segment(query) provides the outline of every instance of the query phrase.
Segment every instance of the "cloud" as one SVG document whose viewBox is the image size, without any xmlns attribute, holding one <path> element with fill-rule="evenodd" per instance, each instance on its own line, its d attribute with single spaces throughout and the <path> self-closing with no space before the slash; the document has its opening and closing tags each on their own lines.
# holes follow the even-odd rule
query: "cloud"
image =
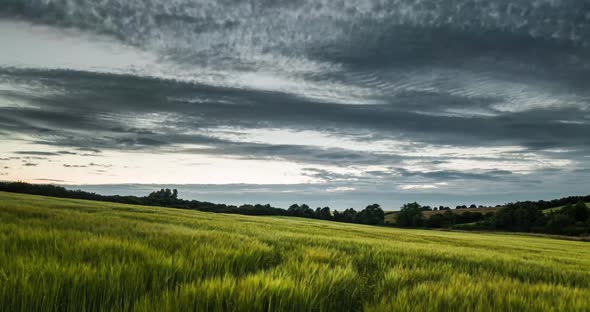
<svg viewBox="0 0 590 312">
<path fill-rule="evenodd" d="M 58 153 L 49 152 L 37 151 L 17 151 L 13 153 L 15 154 L 22 155 L 45 156 L 58 156 L 62 154 Z"/>
<path fill-rule="evenodd" d="M 411 171 L 401 168 L 396 168 L 396 171 L 400 173 L 401 175 L 406 177 L 419 176 L 427 178 L 431 178 L 439 180 L 453 180 L 457 179 L 480 180 L 493 180 L 504 179 L 512 174 L 512 172 L 507 170 L 489 170 L 483 171 L 479 173 L 454 170 L 423 171 Z"/>
<path fill-rule="evenodd" d="M 401 185 L 400 184 L 399 189 L 404 190 L 422 190 L 437 189 L 438 187 L 437 185 L 431 184 L 412 184 L 414 185 L 409 184 L 407 185 Z"/>
<path fill-rule="evenodd" d="M 325 190 L 328 192 L 347 192 L 354 191 L 357 189 L 353 187 L 336 187 L 334 188 L 329 188 Z"/>
<path fill-rule="evenodd" d="M 493 143 L 522 145 L 534 150 L 553 148 L 586 148 L 589 138 L 584 134 L 590 132 L 590 122 L 579 124 L 556 124 L 555 117 L 579 118 L 582 113 L 579 107 L 535 109 L 524 112 L 507 112 L 494 116 L 475 116 L 463 117 L 430 115 L 409 110 L 408 106 L 393 104 L 364 106 L 317 103 L 291 97 L 287 95 L 244 90 L 238 95 L 235 90 L 181 83 L 172 84 L 156 80 L 150 81 L 141 80 L 146 86 L 139 87 L 136 94 L 118 89 L 117 85 L 108 85 L 106 90 L 92 90 L 103 84 L 102 79 L 109 81 L 123 80 L 119 84 L 135 83 L 131 77 L 125 77 L 85 74 L 84 79 L 97 80 L 95 84 L 81 84 L 74 80 L 83 74 L 57 72 L 48 79 L 65 79 L 66 86 L 71 85 L 71 94 L 51 101 L 41 100 L 47 109 L 60 110 L 60 114 L 32 109 L 3 109 L 4 115 L 12 120 L 20 120 L 20 124 L 14 128 L 36 135 L 51 137 L 54 144 L 99 150 L 105 148 L 140 149 L 192 142 L 208 143 L 211 139 L 179 134 L 170 130 L 181 129 L 196 131 L 222 126 L 237 126 L 255 128 L 263 123 L 269 126 L 339 132 L 368 131 L 382 136 L 401 135 L 405 138 L 429 143 L 440 142 L 467 147 Z M 187 102 L 169 101 L 160 95 L 180 91 L 203 94 L 209 101 L 195 105 Z M 132 113 L 152 117 L 152 129 L 147 129 L 127 126 Z M 451 107 L 458 101 L 449 99 L 447 104 L 443 95 L 426 98 L 426 103 L 432 103 L 432 98 L 439 98 L 436 106 L 425 104 L 437 110 Z M 80 117 L 75 103 L 87 103 L 85 117 Z M 166 112 L 149 104 L 159 101 L 168 102 Z M 98 106 L 98 99 L 109 93 L 109 97 L 103 101 L 111 105 Z M 226 101 L 233 96 L 232 105 L 218 105 L 222 98 Z M 140 104 L 134 98 L 147 96 L 152 98 Z M 55 125 L 51 128 L 38 129 L 37 124 Z M 90 136 L 90 132 L 103 133 L 102 137 Z M 89 89 L 80 93 L 74 89 Z M 84 136 L 80 137 L 73 134 L 80 132 Z M 35 76 L 48 74 L 37 72 Z M 414 95 L 416 101 L 420 101 L 419 96 Z M 461 99 L 473 102 L 472 98 Z"/>
<path fill-rule="evenodd" d="M 88 166 L 93 167 L 98 167 L 109 168 L 113 166 L 109 164 L 103 164 L 89 163 Z"/>
<path fill-rule="evenodd" d="M 213 163 L 217 160 L 279 161 L 300 166 L 298 174 L 323 185 L 306 189 L 313 193 L 360 193 L 373 187 L 379 196 L 395 191 L 490 193 L 490 189 L 526 193 L 531 186 L 549 192 L 567 192 L 567 181 L 587 182 L 590 147 L 590 29 L 586 12 L 590 9 L 584 1 L 496 2 L 442 1 L 432 6 L 409 0 L 370 5 L 367 1 L 353 0 L 340 7 L 311 0 L 261 6 L 253 15 L 248 3 L 219 2 L 200 8 L 190 1 L 158 2 L 157 6 L 128 2 L 114 6 L 83 0 L 72 4 L 18 1 L 0 3 L 1 16 L 19 20 L 3 21 L 2 42 L 23 48 L 12 54 L 7 50 L 0 58 L 0 146 L 19 141 L 15 154 L 25 157 L 48 157 L 68 168 L 91 166 L 106 176 L 114 168 L 122 168 L 125 159 L 165 155 L 188 164 Z M 92 44 L 99 41 L 127 52 L 80 55 L 67 65 L 24 48 L 43 46 L 48 33 L 55 37 L 55 50 L 90 45 L 90 52 L 102 49 Z M 82 158 L 100 156 L 101 164 L 85 162 Z"/>
<path fill-rule="evenodd" d="M 36 163 L 27 163 L 29 162 L 23 164 L 23 166 L 29 167 L 34 167 L 39 165 Z"/>
<path fill-rule="evenodd" d="M 35 181 L 52 182 L 66 182 L 68 181 L 56 179 L 49 179 L 41 178 L 39 179 L 35 179 Z"/>
</svg>

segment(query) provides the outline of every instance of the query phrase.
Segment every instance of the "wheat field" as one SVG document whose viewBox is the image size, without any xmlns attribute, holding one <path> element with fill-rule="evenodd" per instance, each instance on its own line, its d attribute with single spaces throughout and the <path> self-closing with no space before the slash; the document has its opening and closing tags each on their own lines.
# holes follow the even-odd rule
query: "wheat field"
<svg viewBox="0 0 590 312">
<path fill-rule="evenodd" d="M 259 217 L 217 214 L 166 208 L 136 206 L 5 193 L 0 193 L 0 311 L 424 311 L 590 311 L 590 243 L 519 235 L 465 233 L 385 228 L 285 217 Z"/>
</svg>

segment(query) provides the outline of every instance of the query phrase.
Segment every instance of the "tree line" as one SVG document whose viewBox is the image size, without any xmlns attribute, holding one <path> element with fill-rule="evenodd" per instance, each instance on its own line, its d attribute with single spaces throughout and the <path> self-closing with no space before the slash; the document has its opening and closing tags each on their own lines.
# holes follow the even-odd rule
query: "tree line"
<svg viewBox="0 0 590 312">
<path fill-rule="evenodd" d="M 329 207 L 317 208 L 314 210 L 305 204 L 300 205 L 294 204 L 287 209 L 288 215 L 292 216 L 313 218 L 332 221 L 363 224 L 374 225 L 379 225 L 384 224 L 384 220 L 385 214 L 379 204 L 373 204 L 358 212 L 352 208 L 347 209 L 341 212 L 337 210 L 331 211 Z"/>
<path fill-rule="evenodd" d="M 163 189 L 152 192 L 147 196 L 134 196 L 104 195 L 78 190 L 69 190 L 61 186 L 42 184 L 33 184 L 22 182 L 0 182 L 0 191 L 66 198 L 91 200 L 139 205 L 167 207 L 174 208 L 195 210 L 208 212 L 264 216 L 291 216 L 341 222 L 375 225 L 384 224 L 384 212 L 378 204 L 370 205 L 360 211 L 350 208 L 340 212 L 336 210 L 332 211 L 329 207 L 319 207 L 314 210 L 305 204 L 295 204 L 286 209 L 274 207 L 269 204 L 246 204 L 239 206 L 180 199 L 177 189 Z"/>
<path fill-rule="evenodd" d="M 424 216 L 424 212 L 431 210 L 429 206 L 422 206 L 417 203 L 409 203 L 404 205 L 396 215 L 396 225 L 402 227 L 425 228 L 447 228 L 465 230 L 496 230 L 518 232 L 527 232 L 566 235 L 575 236 L 590 235 L 590 209 L 585 203 L 590 201 L 590 196 L 573 196 L 549 201 L 529 201 L 509 203 L 501 207 L 495 212 L 482 213 L 469 211 L 460 213 L 453 213 L 449 208 L 443 213 L 434 214 L 429 217 Z M 561 208 L 546 212 L 542 210 L 562 206 Z M 456 209 L 464 209 L 461 205 Z"/>
<path fill-rule="evenodd" d="M 484 213 L 467 211 L 460 213 L 453 213 L 450 207 L 441 206 L 437 207 L 423 206 L 415 202 L 403 205 L 396 215 L 396 226 L 419 228 L 445 228 L 467 230 L 494 230 L 543 233 L 566 235 L 590 235 L 590 209 L 583 203 L 590 202 L 590 195 L 586 196 L 573 196 L 547 201 L 527 201 L 511 203 L 502 206 L 495 212 Z M 220 213 L 265 216 L 290 216 L 340 222 L 374 225 L 384 225 L 385 214 L 379 204 L 372 204 L 359 211 L 349 208 L 342 211 L 332 210 L 328 207 L 320 207 L 313 209 L 306 204 L 293 204 L 287 209 L 274 207 L 269 204 L 247 204 L 239 206 L 181 199 L 176 189 L 163 189 L 152 192 L 147 196 L 102 195 L 80 190 L 69 190 L 63 187 L 53 185 L 31 184 L 23 182 L 0 182 L 0 191 L 66 198 L 81 199 L 139 205 L 156 206 Z M 426 217 L 423 212 L 432 210 L 445 211 Z M 563 207 L 545 214 L 542 210 L 561 206 Z M 457 206 L 456 209 L 483 207 L 474 205 L 468 207 L 465 205 Z"/>
</svg>

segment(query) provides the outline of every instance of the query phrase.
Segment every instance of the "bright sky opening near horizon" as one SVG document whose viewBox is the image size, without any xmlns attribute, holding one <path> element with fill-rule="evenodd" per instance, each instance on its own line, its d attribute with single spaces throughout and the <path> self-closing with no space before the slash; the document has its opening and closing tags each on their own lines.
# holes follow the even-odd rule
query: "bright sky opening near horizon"
<svg viewBox="0 0 590 312">
<path fill-rule="evenodd" d="M 544 199 L 590 193 L 590 2 L 558 0 L 519 1 L 515 0 L 291 0 L 287 1 L 123 0 L 9 0 L 0 2 L 0 180 L 61 184 L 105 194 L 145 194 L 160 187 L 177 187 L 183 198 L 235 204 L 266 203 L 285 207 L 294 202 L 342 209 L 380 203 L 386 209 L 395 209 L 408 200 L 432 205 L 497 204 L 515 200 Z"/>
</svg>

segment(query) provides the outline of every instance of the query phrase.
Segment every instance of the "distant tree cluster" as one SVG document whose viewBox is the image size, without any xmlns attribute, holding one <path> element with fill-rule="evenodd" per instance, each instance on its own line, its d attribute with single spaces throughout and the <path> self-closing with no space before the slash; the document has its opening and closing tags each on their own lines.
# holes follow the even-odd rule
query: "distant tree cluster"
<svg viewBox="0 0 590 312">
<path fill-rule="evenodd" d="M 440 228 L 448 228 L 458 224 L 460 224 L 481 221 L 488 217 L 492 217 L 493 213 L 483 214 L 479 212 L 475 212 L 453 213 L 450 208 L 441 206 L 434 209 L 434 210 L 445 211 L 442 213 L 433 214 L 428 219 L 423 212 L 433 210 L 430 206 L 422 206 L 415 202 L 411 203 L 405 204 L 397 214 L 397 225 L 403 227 L 417 227 Z"/>
<path fill-rule="evenodd" d="M 274 207 L 269 204 L 247 204 L 239 206 L 180 199 L 177 189 L 163 189 L 152 192 L 147 196 L 140 197 L 136 196 L 103 195 L 79 190 L 68 190 L 62 186 L 33 184 L 21 182 L 0 182 L 0 191 L 57 197 L 113 202 L 130 204 L 178 208 L 220 213 L 251 215 L 289 216 L 319 219 L 333 221 L 374 225 L 384 224 L 384 212 L 378 204 L 373 204 L 358 212 L 351 208 L 341 212 L 336 211 L 332 212 L 329 207 L 319 207 L 314 210 L 305 204 L 299 205 L 295 204 L 287 209 Z"/>
<path fill-rule="evenodd" d="M 494 229 L 525 232 L 533 232 L 576 236 L 590 234 L 590 210 L 582 200 L 574 204 L 568 203 L 559 209 L 545 213 L 536 204 L 529 202 L 511 204 L 500 210 L 492 220 L 492 225 Z"/>
<path fill-rule="evenodd" d="M 493 217 L 495 213 L 491 212 L 485 213 L 475 212 L 453 213 L 449 210 L 441 214 L 436 214 L 427 219 L 425 223 L 426 226 L 432 228 L 450 228 L 456 225 L 478 222 L 481 222 L 488 219 Z"/>
<path fill-rule="evenodd" d="M 409 203 L 404 205 L 401 209 L 397 215 L 397 225 L 403 227 L 420 227 L 424 225 L 424 219 L 423 211 L 425 211 L 422 206 L 415 202 L 413 203 Z"/>
<path fill-rule="evenodd" d="M 549 201 L 540 201 L 536 202 L 530 201 L 511 203 L 502 206 L 495 212 L 486 213 L 467 211 L 456 213 L 447 208 L 443 208 L 444 212 L 433 214 L 426 218 L 423 212 L 431 210 L 429 206 L 422 206 L 415 202 L 403 205 L 396 215 L 397 226 L 404 227 L 449 228 L 468 230 L 496 230 L 520 232 L 531 232 L 577 236 L 590 234 L 590 210 L 584 202 L 590 202 L 590 196 L 575 196 Z M 456 206 L 456 209 L 479 208 L 484 206 L 468 205 Z M 552 208 L 563 203 L 562 208 L 545 213 L 542 210 Z"/>
<path fill-rule="evenodd" d="M 347 209 L 341 212 L 335 209 L 332 213 L 329 207 L 319 207 L 314 210 L 305 204 L 300 205 L 294 204 L 287 209 L 288 215 L 293 216 L 326 220 L 341 222 L 374 225 L 379 225 L 384 224 L 384 220 L 385 214 L 379 204 L 373 204 L 358 212 L 352 208 Z"/>
</svg>

